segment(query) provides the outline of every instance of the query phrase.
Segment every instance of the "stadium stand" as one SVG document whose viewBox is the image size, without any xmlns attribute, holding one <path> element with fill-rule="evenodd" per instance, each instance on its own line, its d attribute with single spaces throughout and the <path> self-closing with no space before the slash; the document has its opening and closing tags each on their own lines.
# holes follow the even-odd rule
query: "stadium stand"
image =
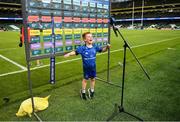
<svg viewBox="0 0 180 122">
<path fill-rule="evenodd" d="M 11 27 L 10 25 L 14 25 L 13 27 L 15 26 L 20 27 L 22 22 L 22 19 L 21 21 L 17 19 L 14 18 L 19 18 L 23 17 L 21 15 L 21 7 L 20 0 L 0 0 L 0 28 L 1 32 L 3 29 L 3 31 L 12 30 L 16 30 L 16 29 Z"/>
<path fill-rule="evenodd" d="M 147 28 L 151 26 L 152 25 L 156 24 L 158 28 L 171 28 L 171 25 L 176 24 L 174 25 L 179 26 L 180 24 L 180 1 L 178 0 L 158 0 L 160 1 L 154 0 L 134 0 L 134 18 L 133 17 L 133 1 L 131 0 L 127 1 L 117 2 L 113 2 L 112 4 L 111 15 L 117 19 L 119 24 L 124 25 L 122 26 L 127 27 L 131 25 L 133 20 L 135 26 L 142 26 Z M 143 7 L 143 3 L 144 1 L 144 5 Z M 178 28 L 180 27 L 176 27 L 176 29 Z M 143 12 L 142 11 L 143 8 Z M 142 14 L 143 13 L 143 17 Z"/>
<path fill-rule="evenodd" d="M 174 17 L 178 17 L 180 18 L 180 1 L 178 0 L 134 0 L 134 17 L 134 18 L 138 20 L 134 20 L 134 24 L 138 26 L 141 26 L 148 27 L 154 24 L 160 25 L 158 26 L 161 27 L 169 27 L 170 24 L 173 24 L 180 25 L 180 19 L 174 19 L 172 18 Z M 10 30 L 9 25 L 14 25 L 18 27 L 20 27 L 22 22 L 22 19 L 16 19 L 18 18 L 22 18 L 21 11 L 21 5 L 20 0 L 0 0 L 0 26 L 1 30 Z M 112 0 L 111 8 L 111 15 L 115 17 L 117 20 L 126 19 L 132 19 L 133 1 L 133 0 Z M 125 27 L 129 27 L 133 20 L 129 21 L 131 20 L 125 21 L 126 20 L 118 22 L 118 23 Z M 143 18 L 156 18 L 153 20 L 144 20 L 142 25 L 142 22 L 141 24 L 142 10 L 142 1 L 144 1 L 143 14 Z M 169 17 L 171 19 L 159 19 L 162 18 L 167 18 Z"/>
<path fill-rule="evenodd" d="M 147 6 L 162 6 L 168 4 L 172 4 L 179 3 L 179 0 L 144 0 L 144 5 Z M 132 4 L 133 0 L 129 0 L 129 1 L 116 2 L 112 2 L 112 7 L 113 9 L 126 8 L 132 7 Z M 142 5 L 142 0 L 134 0 L 135 4 L 135 7 L 141 7 Z"/>
</svg>

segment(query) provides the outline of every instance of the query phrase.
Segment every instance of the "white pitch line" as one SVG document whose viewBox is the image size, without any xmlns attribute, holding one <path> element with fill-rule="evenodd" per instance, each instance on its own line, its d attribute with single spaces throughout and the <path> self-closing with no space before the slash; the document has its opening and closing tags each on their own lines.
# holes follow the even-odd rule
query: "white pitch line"
<svg viewBox="0 0 180 122">
<path fill-rule="evenodd" d="M 3 48 L 1 49 L 0 47 L 0 51 L 1 51 L 14 50 L 19 48 Z"/>
<path fill-rule="evenodd" d="M 129 47 L 134 48 L 145 46 L 154 44 L 164 42 L 171 40 L 173 40 L 179 38 L 180 38 L 180 37 L 175 37 L 177 38 L 166 39 L 159 41 L 157 41 L 149 43 L 139 45 L 135 46 L 130 47 L 132 46 Z M 116 50 L 112 50 L 111 53 L 118 52 L 118 51 L 122 51 L 124 49 L 118 49 Z M 105 53 L 96 54 L 98 55 L 102 55 L 107 53 L 109 52 L 105 52 Z"/>
<path fill-rule="evenodd" d="M 0 73 L 0 77 L 9 75 L 14 74 L 21 73 L 26 71 L 28 70 L 21 70 L 17 71 L 7 73 L 1 74 Z"/>
<path fill-rule="evenodd" d="M 160 41 L 156 41 L 151 43 L 143 44 L 135 46 L 130 47 L 132 48 L 135 48 L 144 46 L 154 44 L 163 42 L 175 39 L 180 38 L 180 37 L 175 37 L 177 38 L 165 39 Z M 55 63 L 57 66 L 57 64 L 61 64 L 70 62 L 79 60 L 82 58 L 75 58 L 73 59 L 67 60 Z M 27 69 L 25 70 L 21 70 L 13 72 L 2 74 L 0 74 L 0 78 L 2 76 L 6 76 L 6 75 L 19 73 L 27 71 Z M 38 67 L 31 68 L 31 70 L 34 70 L 46 67 L 50 66 L 50 64 L 46 65 L 45 65 Z M 118 49 L 117 50 L 113 50 L 109 53 L 119 52 L 117 51 L 121 51 L 124 49 Z M 107 54 L 107 52 L 103 53 L 96 54 L 99 55 L 97 56 Z"/>
<path fill-rule="evenodd" d="M 15 65 L 24 70 L 28 69 L 27 68 L 23 66 L 12 60 L 0 54 L 0 57 L 5 60 Z"/>
<path fill-rule="evenodd" d="M 82 59 L 80 58 L 75 58 L 73 59 L 67 60 L 55 63 L 57 66 L 57 64 L 61 64 L 74 61 Z M 34 70 L 46 67 L 50 66 L 50 64 L 46 65 L 45 65 L 37 67 L 31 68 L 31 70 Z"/>
</svg>

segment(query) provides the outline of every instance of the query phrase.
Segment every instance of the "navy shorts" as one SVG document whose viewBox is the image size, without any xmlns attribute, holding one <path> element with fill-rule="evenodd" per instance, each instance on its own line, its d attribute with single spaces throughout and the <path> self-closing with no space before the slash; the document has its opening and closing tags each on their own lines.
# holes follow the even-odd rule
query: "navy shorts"
<svg viewBox="0 0 180 122">
<path fill-rule="evenodd" d="M 92 79 L 96 77 L 96 68 L 83 68 L 84 78 L 84 79 L 88 80 L 90 77 Z"/>
</svg>

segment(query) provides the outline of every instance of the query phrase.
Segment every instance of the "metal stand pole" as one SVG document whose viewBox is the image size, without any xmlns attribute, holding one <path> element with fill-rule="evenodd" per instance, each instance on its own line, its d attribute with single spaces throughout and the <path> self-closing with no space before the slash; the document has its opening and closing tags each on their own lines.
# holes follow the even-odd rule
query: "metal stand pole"
<svg viewBox="0 0 180 122">
<path fill-rule="evenodd" d="M 27 21 L 27 15 L 26 11 L 27 13 L 27 7 L 26 9 L 28 2 L 28 0 L 21 0 L 22 8 L 23 21 L 24 29 L 24 36 L 26 51 L 25 49 L 26 57 L 27 67 L 28 79 L 29 91 L 31 99 L 32 105 L 32 111 L 33 115 L 38 119 L 36 120 L 42 121 L 39 116 L 35 113 L 35 109 L 34 105 L 35 107 L 34 103 L 33 94 L 32 83 L 31 78 L 30 63 L 30 49 L 29 40 L 30 42 L 29 37 L 31 35 L 28 35 L 28 30 L 29 32 Z"/>
<path fill-rule="evenodd" d="M 135 54 L 134 54 L 132 50 L 125 39 L 124 38 L 120 31 L 119 31 L 117 27 L 115 27 L 114 22 L 114 18 L 111 18 L 111 23 L 113 27 L 114 32 L 116 35 L 117 37 L 119 33 L 119 35 L 120 35 L 124 42 L 124 51 L 123 64 L 123 68 L 122 81 L 122 85 L 121 98 L 120 105 L 119 107 L 116 103 L 115 106 L 115 110 L 113 114 L 106 120 L 109 121 L 112 119 L 119 113 L 123 113 L 122 112 L 131 116 L 139 120 L 139 121 L 143 121 L 142 119 L 124 110 L 123 104 L 124 100 L 124 87 L 125 83 L 124 85 L 125 77 L 126 61 L 126 52 L 127 48 L 128 48 L 137 62 L 142 70 L 149 80 L 150 80 L 150 78 L 148 74 L 141 63 L 140 62 L 137 58 Z M 118 108 L 118 112 L 117 111 Z"/>
<path fill-rule="evenodd" d="M 111 85 L 118 87 L 122 87 L 116 84 L 113 84 L 110 79 L 110 49 L 108 49 L 108 54 L 107 67 L 107 75 L 106 79 L 102 79 L 98 77 L 95 78 L 100 81 L 108 84 Z M 109 33 L 108 40 L 109 45 L 110 43 L 110 38 L 111 32 L 110 23 L 108 26 L 108 35 Z M 109 15 L 110 17 L 111 4 L 111 0 L 109 0 Z"/>
<path fill-rule="evenodd" d="M 115 106 L 115 112 L 106 120 L 109 121 L 115 117 L 118 113 L 122 113 L 122 112 L 127 114 L 139 120 L 140 121 L 144 121 L 142 119 L 124 110 L 123 104 L 124 100 L 124 86 L 125 76 L 126 62 L 126 50 L 128 46 L 126 42 L 124 45 L 124 50 L 123 65 L 123 72 L 122 79 L 122 83 L 121 98 L 120 105 L 119 107 L 116 103 Z M 117 110 L 118 108 L 118 112 Z"/>
<path fill-rule="evenodd" d="M 29 89 L 30 97 L 31 97 L 32 107 L 32 112 L 37 119 L 38 121 L 42 122 L 41 118 L 35 113 L 35 108 L 33 94 L 32 85 L 31 76 L 30 65 L 30 61 L 27 61 L 27 65 L 28 75 Z"/>
<path fill-rule="evenodd" d="M 29 91 L 32 103 L 32 107 L 33 111 L 32 111 L 34 114 L 34 101 L 33 97 L 32 86 L 31 75 L 30 66 L 30 62 L 28 60 L 27 63 L 28 75 L 29 89 Z"/>
</svg>

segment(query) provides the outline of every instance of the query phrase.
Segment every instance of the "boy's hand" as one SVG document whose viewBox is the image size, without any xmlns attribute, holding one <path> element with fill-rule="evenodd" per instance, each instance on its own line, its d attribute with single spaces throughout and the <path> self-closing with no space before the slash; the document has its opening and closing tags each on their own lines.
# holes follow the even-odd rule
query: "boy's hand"
<svg viewBox="0 0 180 122">
<path fill-rule="evenodd" d="M 108 43 L 106 48 L 109 49 L 110 49 L 111 45 L 109 44 Z"/>
<path fill-rule="evenodd" d="M 65 58 L 67 58 L 67 57 L 75 55 L 76 53 L 77 52 L 73 51 L 71 52 L 70 52 L 64 55 Z"/>
<path fill-rule="evenodd" d="M 102 52 L 106 52 L 109 48 L 110 50 L 111 45 L 110 47 L 110 44 L 106 44 L 108 45 L 102 48 Z"/>
<path fill-rule="evenodd" d="M 64 55 L 64 58 L 66 58 L 70 56 L 70 54 L 68 53 Z"/>
</svg>

